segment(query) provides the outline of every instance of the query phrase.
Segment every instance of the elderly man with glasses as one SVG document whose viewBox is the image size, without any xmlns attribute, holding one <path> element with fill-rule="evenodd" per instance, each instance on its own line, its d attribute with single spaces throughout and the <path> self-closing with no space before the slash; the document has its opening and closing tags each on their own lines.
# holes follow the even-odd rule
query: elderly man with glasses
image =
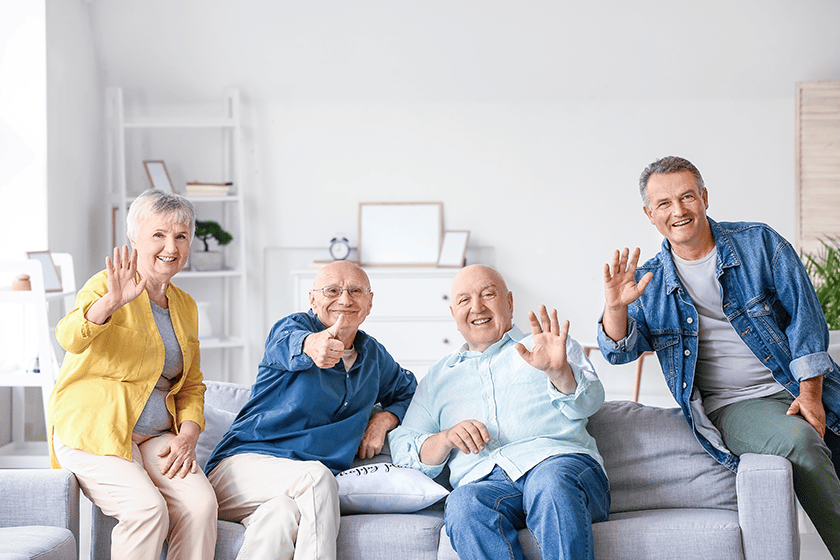
<svg viewBox="0 0 840 560">
<path fill-rule="evenodd" d="M 250 398 L 208 460 L 206 471 L 218 497 L 220 518 L 246 525 L 245 540 L 237 558 L 308 559 L 336 559 L 336 544 L 340 515 L 335 474 L 351 467 L 354 457 L 371 458 L 382 449 L 388 432 L 399 424 L 418 385 L 412 373 L 400 367 L 379 342 L 358 329 L 372 308 L 373 295 L 366 272 L 348 261 L 337 261 L 319 270 L 309 297 L 311 308 L 307 313 L 295 313 L 277 322 L 271 329 Z M 375 404 L 380 403 L 385 410 L 370 416 Z"/>
</svg>

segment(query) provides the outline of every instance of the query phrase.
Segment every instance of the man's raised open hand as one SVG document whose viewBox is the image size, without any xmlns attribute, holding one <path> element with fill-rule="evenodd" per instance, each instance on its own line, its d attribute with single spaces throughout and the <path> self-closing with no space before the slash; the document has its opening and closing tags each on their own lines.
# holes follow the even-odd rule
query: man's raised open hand
<svg viewBox="0 0 840 560">
<path fill-rule="evenodd" d="M 529 316 L 534 344 L 530 352 L 522 343 L 517 343 L 515 347 L 520 356 L 530 365 L 545 372 L 556 389 L 567 394 L 573 393 L 577 386 L 572 369 L 567 360 L 566 347 L 570 322 L 566 320 L 560 327 L 556 309 L 552 309 L 550 316 L 544 304 L 539 307 L 540 315 L 539 321 L 534 311 L 529 312 Z"/>
</svg>

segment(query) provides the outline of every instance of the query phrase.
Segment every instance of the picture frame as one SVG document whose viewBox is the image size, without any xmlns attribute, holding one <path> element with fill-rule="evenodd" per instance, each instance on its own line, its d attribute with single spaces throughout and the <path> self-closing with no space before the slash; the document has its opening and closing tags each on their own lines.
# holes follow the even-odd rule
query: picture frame
<svg viewBox="0 0 840 560">
<path fill-rule="evenodd" d="M 62 292 L 63 290 L 60 274 L 52 259 L 50 251 L 34 251 L 25 253 L 29 259 L 41 262 L 43 271 L 45 292 Z"/>
<path fill-rule="evenodd" d="M 443 218 L 443 202 L 387 202 L 369 203 L 361 202 L 359 206 L 359 240 L 358 255 L 360 265 L 402 266 L 435 266 L 439 257 Z"/>
<path fill-rule="evenodd" d="M 462 268 L 465 263 L 466 250 L 469 239 L 470 230 L 446 230 L 444 233 L 437 265 L 439 267 Z"/>
<path fill-rule="evenodd" d="M 148 177 L 153 188 L 161 190 L 170 194 L 174 192 L 170 178 L 167 170 L 164 161 L 160 160 L 145 160 L 143 163 Z"/>
</svg>

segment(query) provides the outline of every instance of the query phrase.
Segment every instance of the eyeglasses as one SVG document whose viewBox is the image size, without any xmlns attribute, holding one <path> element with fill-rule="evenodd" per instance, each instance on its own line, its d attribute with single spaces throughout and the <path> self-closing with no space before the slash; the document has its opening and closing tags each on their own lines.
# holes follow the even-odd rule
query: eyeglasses
<svg viewBox="0 0 840 560">
<path fill-rule="evenodd" d="M 351 298 L 360 298 L 372 292 L 369 288 L 358 286 L 351 286 L 346 288 L 342 288 L 338 286 L 325 286 L 321 288 L 315 288 L 311 290 L 312 292 L 316 291 L 320 291 L 326 298 L 333 299 L 340 297 L 342 293 L 346 291 Z"/>
</svg>

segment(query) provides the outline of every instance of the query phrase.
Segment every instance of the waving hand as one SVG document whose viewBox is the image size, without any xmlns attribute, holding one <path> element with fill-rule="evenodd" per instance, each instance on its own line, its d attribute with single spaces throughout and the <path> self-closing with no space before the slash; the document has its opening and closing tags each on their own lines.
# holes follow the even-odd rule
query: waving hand
<svg viewBox="0 0 840 560">
<path fill-rule="evenodd" d="M 559 323 L 556 309 L 552 309 L 550 317 L 545 305 L 539 307 L 540 321 L 534 312 L 529 312 L 529 317 L 534 343 L 533 348 L 529 351 L 522 343 L 517 343 L 515 347 L 522 358 L 533 367 L 544 371 L 554 386 L 560 391 L 567 394 L 573 393 L 577 386 L 571 367 L 567 361 L 566 346 L 569 328 L 569 321 L 565 321 L 561 327 Z"/>
</svg>

